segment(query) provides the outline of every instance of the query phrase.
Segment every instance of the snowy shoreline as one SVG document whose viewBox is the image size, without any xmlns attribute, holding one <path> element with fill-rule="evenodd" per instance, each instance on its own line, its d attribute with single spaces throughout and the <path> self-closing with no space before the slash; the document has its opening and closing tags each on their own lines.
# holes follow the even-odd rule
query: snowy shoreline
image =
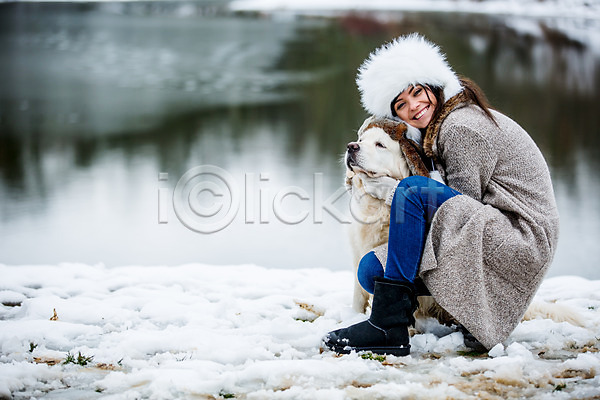
<svg viewBox="0 0 600 400">
<path fill-rule="evenodd" d="M 426 0 L 325 0 L 207 0 L 69 0 L 65 1 L 57 0 L 0 0 L 0 3 L 130 3 L 150 4 L 157 3 L 177 5 L 189 11 L 190 5 L 199 6 L 214 6 L 223 7 L 235 12 L 289 12 L 298 14 L 323 15 L 345 12 L 386 11 L 415 12 L 464 13 L 506 16 L 522 16 L 536 18 L 577 18 L 591 20 L 600 20 L 600 1 L 578 0 Z"/>
<path fill-rule="evenodd" d="M 108 268 L 101 265 L 64 264 L 44 266 L 0 266 L 2 281 L 0 285 L 0 398 L 104 398 L 109 399 L 132 398 L 168 399 L 173 398 L 317 399 L 376 398 L 493 398 L 528 397 L 556 399 L 600 397 L 600 282 L 569 275 L 545 279 L 535 299 L 569 306 L 586 320 L 584 328 L 543 319 L 522 322 L 504 344 L 483 355 L 469 354 L 463 344 L 462 335 L 432 321 L 427 322 L 429 332 L 412 337 L 412 354 L 406 357 L 383 357 L 355 354 L 339 357 L 328 351 L 321 352 L 320 339 L 327 331 L 365 318 L 351 310 L 352 277 L 349 271 L 269 269 L 252 265 L 229 266 L 185 265 L 174 267 L 129 266 Z"/>
<path fill-rule="evenodd" d="M 465 14 L 498 19 L 521 36 L 546 40 L 548 35 L 560 37 L 589 49 L 595 58 L 600 56 L 600 0 L 520 0 L 374 0 L 370 1 L 356 0 L 197 0 L 72 0 L 65 1 L 49 0 L 0 0 L 0 4 L 36 3 L 45 4 L 76 4 L 80 3 L 93 4 L 106 11 L 117 14 L 148 15 L 163 14 L 183 18 L 202 17 L 216 13 L 235 14 L 245 14 L 267 16 L 273 16 L 284 21 L 299 16 L 334 18 L 354 14 L 367 13 L 369 17 L 382 22 L 402 19 L 403 13 Z"/>
<path fill-rule="evenodd" d="M 419 0 L 415 1 L 379 0 L 366 1 L 358 0 L 233 0 L 229 5 L 230 10 L 238 12 L 257 12 L 267 14 L 318 16 L 333 17 L 353 13 L 372 13 L 373 18 L 385 21 L 395 18 L 389 13 L 410 13 L 414 12 L 450 14 L 472 14 L 505 19 L 505 24 L 521 35 L 542 38 L 546 36 L 545 29 L 553 31 L 588 48 L 596 55 L 600 55 L 600 1 L 572 0 L 549 0 L 545 1 L 529 0 L 520 1 L 510 0 Z"/>
<path fill-rule="evenodd" d="M 237 11 L 259 11 L 263 12 L 286 11 L 299 13 L 316 14 L 327 12 L 356 11 L 394 11 L 417 12 L 468 13 L 519 16 L 524 16 L 536 18 L 545 17 L 600 19 L 600 6 L 599 2 L 579 1 L 530 1 L 492 0 L 479 1 L 473 0 L 431 0 L 409 1 L 385 0 L 373 0 L 368 2 L 360 0 L 330 0 L 326 1 L 312 0 L 233 0 L 230 5 L 230 9 Z"/>
</svg>

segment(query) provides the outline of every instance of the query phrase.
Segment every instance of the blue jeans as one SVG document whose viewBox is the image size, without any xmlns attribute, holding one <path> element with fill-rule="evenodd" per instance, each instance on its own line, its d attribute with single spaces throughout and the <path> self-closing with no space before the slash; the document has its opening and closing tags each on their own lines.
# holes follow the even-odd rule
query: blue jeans
<svg viewBox="0 0 600 400">
<path fill-rule="evenodd" d="M 432 179 L 420 176 L 412 176 L 402 180 L 397 186 L 391 206 L 387 263 L 385 270 L 373 252 L 367 253 L 360 261 L 357 274 L 360 285 L 369 293 L 374 293 L 374 277 L 384 277 L 388 279 L 414 282 L 419 267 L 428 230 L 434 216 L 439 207 L 447 200 L 462 193 Z"/>
</svg>

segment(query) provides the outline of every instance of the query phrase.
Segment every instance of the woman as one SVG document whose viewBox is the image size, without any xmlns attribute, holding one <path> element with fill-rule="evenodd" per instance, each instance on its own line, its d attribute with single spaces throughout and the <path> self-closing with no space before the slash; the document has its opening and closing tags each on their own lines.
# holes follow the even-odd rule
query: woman
<svg viewBox="0 0 600 400">
<path fill-rule="evenodd" d="M 432 174 L 440 173 L 443 184 L 427 177 L 413 176 L 399 182 L 387 177 L 363 179 L 368 193 L 391 204 L 391 218 L 386 262 L 376 251 L 367 254 L 360 262 L 358 276 L 362 286 L 374 295 L 370 320 L 328 333 L 324 340 L 326 345 L 337 352 L 366 351 L 406 356 L 410 351 L 408 326 L 414 323 L 412 315 L 417 305 L 415 281 L 422 282 L 438 303 L 455 318 L 474 339 L 488 349 L 504 341 L 520 321 L 551 263 L 558 239 L 559 222 L 549 171 L 541 152 L 527 133 L 516 123 L 503 114 L 489 109 L 486 99 L 474 83 L 456 76 L 438 47 L 416 33 L 396 39 L 373 52 L 360 68 L 357 80 L 363 106 L 370 113 L 379 117 L 398 118 L 422 131 L 424 153 L 431 158 Z"/>
</svg>

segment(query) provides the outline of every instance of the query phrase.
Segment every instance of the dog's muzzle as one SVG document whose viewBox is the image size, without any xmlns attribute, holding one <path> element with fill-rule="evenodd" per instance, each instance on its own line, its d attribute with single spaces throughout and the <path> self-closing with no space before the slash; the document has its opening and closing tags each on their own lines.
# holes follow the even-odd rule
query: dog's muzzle
<svg viewBox="0 0 600 400">
<path fill-rule="evenodd" d="M 356 161 L 357 154 L 360 149 L 359 143 L 355 142 L 351 142 L 347 144 L 346 159 L 347 168 L 352 169 L 353 166 L 357 166 L 357 159 Z"/>
</svg>

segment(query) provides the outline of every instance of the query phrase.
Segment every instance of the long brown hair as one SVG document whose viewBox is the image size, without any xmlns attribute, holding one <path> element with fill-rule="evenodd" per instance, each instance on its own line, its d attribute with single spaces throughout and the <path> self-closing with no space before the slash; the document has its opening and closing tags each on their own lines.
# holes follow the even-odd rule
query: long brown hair
<svg viewBox="0 0 600 400">
<path fill-rule="evenodd" d="M 473 81 L 465 77 L 460 77 L 459 79 L 463 90 L 462 92 L 467 100 L 478 106 L 490 120 L 497 124 L 496 120 L 491 112 L 492 108 L 487 98 L 481 88 Z M 443 88 L 439 86 L 425 85 L 419 85 L 426 89 L 426 93 L 429 99 L 429 92 L 432 93 L 436 100 L 436 106 L 433 115 L 436 116 L 441 112 L 444 102 L 443 92 Z"/>
</svg>

